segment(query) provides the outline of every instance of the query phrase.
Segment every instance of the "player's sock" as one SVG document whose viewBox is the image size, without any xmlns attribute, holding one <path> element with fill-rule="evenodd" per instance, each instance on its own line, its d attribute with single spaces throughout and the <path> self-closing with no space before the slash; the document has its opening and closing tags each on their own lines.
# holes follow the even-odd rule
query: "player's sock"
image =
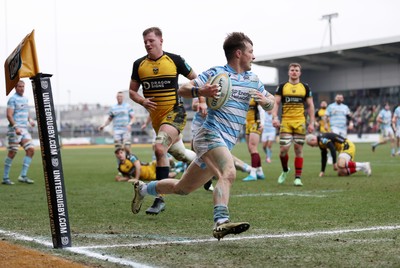
<svg viewBox="0 0 400 268">
<path fill-rule="evenodd" d="M 288 171 L 288 163 L 289 157 L 287 153 L 286 155 L 282 157 L 281 155 L 280 158 L 280 159 L 282 166 L 283 171 L 286 172 Z"/>
<path fill-rule="evenodd" d="M 301 157 L 295 157 L 295 164 L 294 162 L 295 168 L 295 176 L 296 178 L 300 178 L 302 174 L 303 160 L 303 158 Z"/>
<path fill-rule="evenodd" d="M 23 160 L 23 165 L 20 176 L 22 177 L 26 177 L 27 176 L 27 172 L 32 161 L 32 158 L 28 156 L 25 156 Z"/>
<path fill-rule="evenodd" d="M 351 161 L 350 160 L 347 164 L 347 170 L 349 175 L 354 173 L 357 172 L 356 166 L 357 166 L 355 162 Z"/>
<path fill-rule="evenodd" d="M 11 167 L 13 159 L 12 159 L 8 157 L 6 157 L 4 163 L 4 167 L 3 178 L 9 178 L 9 174 Z"/>
</svg>

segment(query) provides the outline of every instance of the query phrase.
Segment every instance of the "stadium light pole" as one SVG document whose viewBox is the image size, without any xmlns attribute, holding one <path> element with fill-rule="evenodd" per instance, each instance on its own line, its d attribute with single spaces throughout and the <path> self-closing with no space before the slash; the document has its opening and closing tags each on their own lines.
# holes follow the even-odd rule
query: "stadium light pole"
<svg viewBox="0 0 400 268">
<path fill-rule="evenodd" d="M 329 27 L 330 41 L 330 46 L 332 46 L 332 25 L 331 21 L 333 18 L 337 18 L 339 15 L 338 13 L 333 13 L 329 14 L 323 15 L 321 19 L 323 20 L 327 20 L 328 22 Z"/>
</svg>

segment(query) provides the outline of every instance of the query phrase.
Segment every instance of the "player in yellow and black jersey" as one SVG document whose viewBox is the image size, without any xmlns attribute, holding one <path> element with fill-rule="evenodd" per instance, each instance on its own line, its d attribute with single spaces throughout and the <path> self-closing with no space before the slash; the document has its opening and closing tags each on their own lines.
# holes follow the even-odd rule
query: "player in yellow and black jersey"
<svg viewBox="0 0 400 268">
<path fill-rule="evenodd" d="M 139 159 L 135 154 L 130 154 L 123 148 L 117 148 L 115 151 L 115 155 L 117 159 L 118 165 L 118 170 L 120 174 L 116 175 L 115 180 L 118 181 L 124 181 L 133 182 L 137 180 L 146 180 L 144 181 L 156 180 L 156 162 L 154 161 L 148 163 L 142 162 Z M 177 174 L 178 170 L 169 173 L 169 178 L 175 178 Z M 176 165 L 172 160 L 170 160 L 171 164 Z"/>
<path fill-rule="evenodd" d="M 249 107 L 246 117 L 246 133 L 245 131 L 247 147 L 251 157 L 251 164 L 252 168 L 250 174 L 242 181 L 255 181 L 258 179 L 265 179 L 261 163 L 261 159 L 258 151 L 258 147 L 263 129 L 264 117 L 264 111 L 254 99 L 255 98 L 250 98 Z"/>
<path fill-rule="evenodd" d="M 290 169 L 288 166 L 288 151 L 293 141 L 294 143 L 295 159 L 294 163 L 295 169 L 295 175 L 294 186 L 303 186 L 301 178 L 303 163 L 303 147 L 305 136 L 308 130 L 311 134 L 314 130 L 315 117 L 314 110 L 314 104 L 311 90 L 307 84 L 300 82 L 301 70 L 301 65 L 297 63 L 292 63 L 289 65 L 288 74 L 289 78 L 288 82 L 280 84 L 275 93 L 275 105 L 272 113 L 273 115 L 273 126 L 279 128 L 280 128 L 280 158 L 283 171 L 278 179 L 278 183 L 281 184 L 285 181 Z M 307 103 L 307 109 L 310 121 L 306 129 L 305 105 Z M 278 110 L 282 102 L 282 122 L 279 121 L 278 114 Z"/>
<path fill-rule="evenodd" d="M 318 129 L 317 129 L 319 133 L 325 133 L 330 131 L 329 123 L 326 119 L 326 115 L 327 103 L 326 101 L 322 101 L 321 100 L 319 109 L 316 110 L 315 115 L 316 123 L 315 123 Z"/>
<path fill-rule="evenodd" d="M 154 148 L 157 163 L 156 174 L 157 180 L 168 178 L 169 170 L 169 163 L 167 157 L 168 151 L 175 159 L 189 163 L 195 158 L 196 154 L 192 151 L 185 148 L 180 135 L 184 128 L 186 123 L 186 112 L 180 98 L 177 93 L 178 85 L 178 77 L 180 74 L 191 80 L 197 77 L 196 73 L 192 69 L 181 56 L 163 51 L 162 47 L 163 41 L 162 32 L 160 28 L 156 27 L 147 28 L 143 33 L 143 38 L 147 55 L 136 60 L 133 65 L 129 91 L 132 100 L 146 108 L 150 115 L 153 127 L 157 135 Z M 155 199 L 153 205 L 145 213 L 155 215 L 164 210 L 165 206 L 164 199 L 160 196 Z M 142 86 L 143 96 L 138 93 L 140 86 Z"/>
<path fill-rule="evenodd" d="M 151 112 L 152 122 L 159 117 L 163 118 L 165 114 L 171 111 L 176 106 L 182 106 L 182 103 L 177 93 L 178 83 L 178 78 L 179 74 L 186 76 L 191 75 L 192 70 L 179 55 L 171 54 L 173 53 L 163 52 L 162 56 L 155 60 L 150 59 L 147 55 L 135 61 L 134 63 L 132 75 L 132 80 L 140 83 L 142 87 L 144 98 L 149 99 L 156 104 L 157 108 Z M 160 123 L 155 125 L 159 127 Z"/>
<path fill-rule="evenodd" d="M 362 171 L 369 176 L 371 175 L 371 168 L 369 162 L 355 162 L 355 156 L 356 148 L 354 144 L 349 140 L 337 134 L 328 132 L 329 133 L 322 133 L 317 136 L 312 134 L 306 135 L 306 142 L 309 146 L 314 147 L 319 147 L 321 151 L 321 170 L 319 175 L 320 177 L 324 176 L 327 160 L 327 155 L 329 149 L 333 160 L 333 169 L 338 172 L 338 176 L 347 176 L 361 170 Z M 336 160 L 336 153 L 338 153 L 338 157 Z"/>
<path fill-rule="evenodd" d="M 281 96 L 282 110 L 282 120 L 290 121 L 295 122 L 299 121 L 305 123 L 305 103 L 307 102 L 307 98 L 312 97 L 310 89 L 308 85 L 301 82 L 294 84 L 287 82 L 279 85 L 275 93 L 275 95 Z M 294 129 L 285 129 L 286 133 L 301 132 Z"/>
</svg>

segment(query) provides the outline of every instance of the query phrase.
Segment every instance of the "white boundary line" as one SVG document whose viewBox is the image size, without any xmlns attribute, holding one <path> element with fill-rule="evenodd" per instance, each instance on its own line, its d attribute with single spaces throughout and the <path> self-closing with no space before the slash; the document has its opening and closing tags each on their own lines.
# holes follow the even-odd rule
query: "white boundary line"
<svg viewBox="0 0 400 268">
<path fill-rule="evenodd" d="M 96 253 L 79 247 L 68 247 L 63 249 L 79 254 L 89 257 L 110 262 L 125 265 L 132 267 L 143 268 L 149 268 L 153 266 L 147 266 L 147 265 L 128 260 L 121 258 L 114 257 L 114 256 Z M 41 239 L 35 238 L 30 237 L 16 233 L 2 230 L 0 230 L 0 234 L 13 237 L 14 239 L 19 240 L 33 242 L 43 245 L 47 247 L 53 247 L 52 243 Z"/>
<path fill-rule="evenodd" d="M 394 226 L 380 226 L 363 228 L 355 229 L 347 229 L 326 231 L 304 232 L 295 233 L 273 234 L 269 234 L 254 236 L 243 236 L 223 238 L 223 242 L 224 241 L 251 240 L 272 238 L 273 239 L 279 239 L 297 237 L 305 237 L 318 236 L 340 234 L 358 232 L 378 231 L 395 230 L 400 229 L 400 225 L 396 225 Z M 178 244 L 182 244 L 218 242 L 218 240 L 214 239 L 190 239 L 186 240 L 164 241 L 157 241 L 127 244 L 109 245 L 84 246 L 78 248 L 85 249 L 115 248 L 118 247 L 142 247 L 162 245 Z"/>
<path fill-rule="evenodd" d="M 232 197 L 256 197 L 275 196 L 291 196 L 308 197 L 318 197 L 323 198 L 328 196 L 326 195 L 318 195 L 314 194 L 300 193 L 288 192 L 286 193 L 269 193 L 251 194 L 246 194 L 232 195 Z"/>
<path fill-rule="evenodd" d="M 318 193 L 327 193 L 342 192 L 342 190 L 328 190 L 326 191 L 321 191 L 313 192 L 309 191 L 301 192 L 287 192 L 271 193 L 245 194 L 231 195 L 231 197 L 255 197 L 274 196 L 291 196 L 310 197 L 318 197 L 323 198 L 328 196 L 325 194 L 315 194 Z"/>
<path fill-rule="evenodd" d="M 66 250 L 89 257 L 133 267 L 138 267 L 143 268 L 152 267 L 129 260 L 115 257 L 110 255 L 106 255 L 90 251 L 90 249 L 115 248 L 122 247 L 138 247 L 178 244 L 210 243 L 208 242 L 222 243 L 215 239 L 194 239 L 192 240 L 159 241 L 136 243 L 128 244 L 106 245 L 74 247 L 63 248 Z M 277 234 L 269 234 L 254 236 L 244 236 L 223 238 L 223 241 L 252 240 L 257 239 L 280 239 L 296 237 L 306 237 L 330 235 L 350 233 L 379 231 L 396 230 L 400 229 L 400 225 L 393 225 L 391 226 L 379 226 L 351 229 L 343 229 L 327 231 L 304 232 Z M 28 241 L 43 245 L 47 247 L 53 247 L 52 243 L 41 239 L 33 238 L 27 236 L 12 232 L 0 230 L 0 234 L 13 237 L 18 240 Z"/>
</svg>

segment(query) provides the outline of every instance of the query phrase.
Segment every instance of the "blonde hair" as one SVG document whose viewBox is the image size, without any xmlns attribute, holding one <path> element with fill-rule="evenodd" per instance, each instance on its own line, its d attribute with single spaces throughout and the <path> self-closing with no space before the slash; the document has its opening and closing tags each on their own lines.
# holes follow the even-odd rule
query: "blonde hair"
<svg viewBox="0 0 400 268">
<path fill-rule="evenodd" d="M 301 71 L 302 68 L 300 64 L 298 63 L 290 63 L 288 67 L 289 70 L 291 67 L 298 67 Z"/>
<path fill-rule="evenodd" d="M 308 134 L 305 136 L 305 140 L 308 145 L 315 137 L 316 139 L 316 135 L 312 134 Z"/>
</svg>

